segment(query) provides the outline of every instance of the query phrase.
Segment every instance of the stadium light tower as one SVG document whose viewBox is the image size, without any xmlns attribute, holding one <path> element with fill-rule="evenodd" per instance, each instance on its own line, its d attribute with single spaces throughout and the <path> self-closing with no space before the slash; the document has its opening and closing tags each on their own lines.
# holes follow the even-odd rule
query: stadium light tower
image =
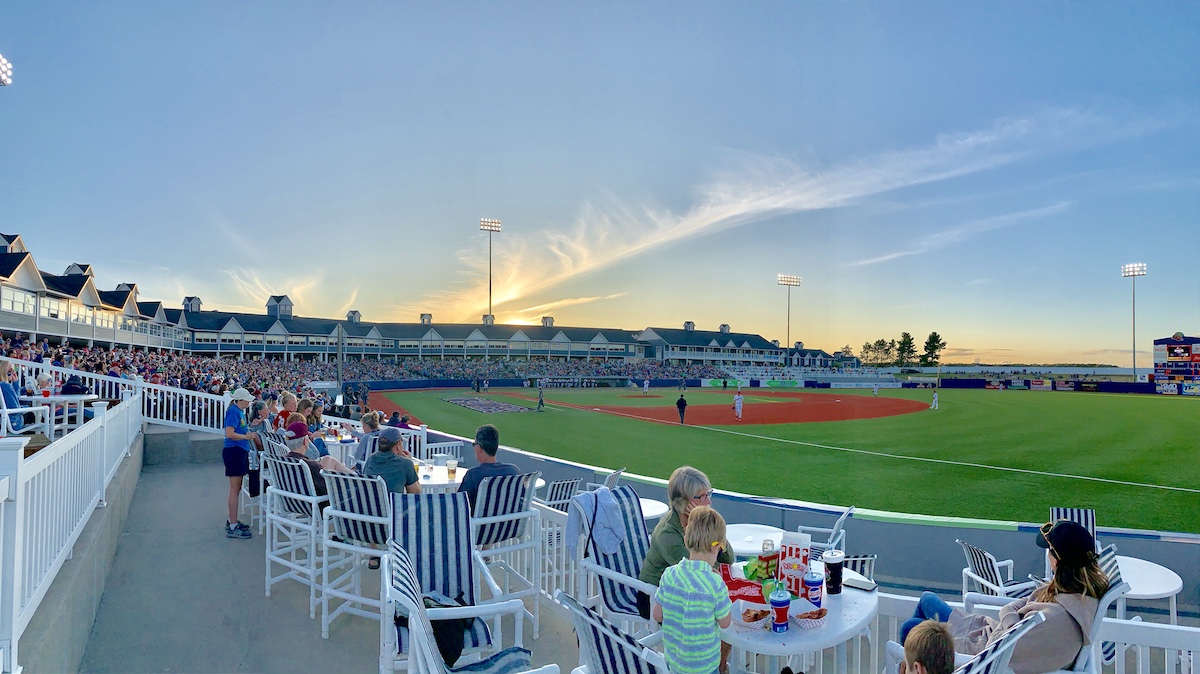
<svg viewBox="0 0 1200 674">
<path fill-rule="evenodd" d="M 501 221 L 497 219 L 480 219 L 480 231 L 488 231 L 489 237 L 489 306 L 488 315 L 492 317 L 492 234 L 501 231 Z"/>
<path fill-rule="evenodd" d="M 11 74 L 12 76 L 12 64 L 0 54 L 0 86 L 4 86 L 11 85 L 12 81 Z"/>
<path fill-rule="evenodd" d="M 1132 356 L 1133 374 L 1134 382 L 1137 381 L 1136 348 L 1136 277 L 1146 275 L 1147 267 L 1145 263 L 1130 263 L 1122 266 L 1122 276 L 1131 278 L 1132 288 Z"/>
<path fill-rule="evenodd" d="M 792 287 L 800 286 L 802 282 L 802 278 L 796 275 L 782 274 L 778 274 L 777 284 L 788 288 L 787 311 L 787 341 L 785 347 L 785 351 L 791 348 L 792 343 L 790 339 L 790 295 Z"/>
</svg>

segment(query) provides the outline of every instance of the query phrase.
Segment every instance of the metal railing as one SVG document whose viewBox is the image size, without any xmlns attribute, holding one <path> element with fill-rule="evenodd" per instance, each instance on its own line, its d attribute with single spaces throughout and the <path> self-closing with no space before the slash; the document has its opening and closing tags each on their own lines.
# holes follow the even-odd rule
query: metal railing
<svg viewBox="0 0 1200 674">
<path fill-rule="evenodd" d="M 107 401 L 93 405 L 94 418 L 26 459 L 24 455 L 29 437 L 0 437 L 0 474 L 4 487 L 4 503 L 0 511 L 0 549 L 3 568 L 0 578 L 0 646 L 4 652 L 4 672 L 16 671 L 19 639 L 63 564 L 70 557 L 73 547 L 95 508 L 106 506 L 105 491 L 141 428 L 143 398 L 139 391 L 109 411 Z"/>
<path fill-rule="evenodd" d="M 88 388 L 102 400 L 120 401 L 137 391 L 143 393 L 142 415 L 149 421 L 165 425 L 212 432 L 222 432 L 224 414 L 230 403 L 229 395 L 223 396 L 64 368 L 41 363 L 0 357 L 4 361 L 11 363 L 16 374 L 19 388 L 30 377 L 34 378 L 44 372 L 63 382 L 73 375 L 79 377 L 83 385 Z"/>
</svg>

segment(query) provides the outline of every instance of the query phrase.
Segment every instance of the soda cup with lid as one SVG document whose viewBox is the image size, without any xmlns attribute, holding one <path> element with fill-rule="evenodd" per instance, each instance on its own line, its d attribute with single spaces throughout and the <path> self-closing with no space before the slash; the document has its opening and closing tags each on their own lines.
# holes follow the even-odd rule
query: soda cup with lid
<svg viewBox="0 0 1200 674">
<path fill-rule="evenodd" d="M 811 568 L 803 577 L 803 583 L 807 600 L 816 608 L 820 608 L 822 603 L 822 587 L 824 580 L 824 576 Z"/>
</svg>

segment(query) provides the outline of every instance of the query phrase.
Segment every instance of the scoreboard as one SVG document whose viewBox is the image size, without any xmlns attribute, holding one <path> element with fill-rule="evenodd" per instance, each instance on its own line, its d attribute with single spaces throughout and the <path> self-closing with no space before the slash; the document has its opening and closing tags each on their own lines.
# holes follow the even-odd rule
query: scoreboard
<svg viewBox="0 0 1200 674">
<path fill-rule="evenodd" d="M 1189 337 L 1176 332 L 1174 336 L 1154 340 L 1154 371 L 1159 393 L 1194 395 L 1200 395 L 1200 337 Z"/>
</svg>

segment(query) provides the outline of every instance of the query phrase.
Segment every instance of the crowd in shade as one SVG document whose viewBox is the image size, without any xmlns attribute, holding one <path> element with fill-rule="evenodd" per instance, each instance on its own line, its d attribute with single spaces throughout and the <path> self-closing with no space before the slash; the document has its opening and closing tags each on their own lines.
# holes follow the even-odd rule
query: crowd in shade
<svg viewBox="0 0 1200 674">
<path fill-rule="evenodd" d="M 118 348 L 56 346 L 46 340 L 34 341 L 18 333 L 0 336 L 0 350 L 5 356 L 87 372 L 220 395 L 242 386 L 257 396 L 293 392 L 309 395 L 311 381 L 337 381 L 337 366 L 335 362 L 263 360 L 206 357 L 166 351 Z M 676 365 L 655 361 L 549 360 L 537 357 L 529 360 L 433 359 L 404 358 L 397 361 L 389 360 L 348 361 L 343 364 L 343 381 L 386 381 L 436 379 L 455 380 L 496 380 L 535 377 L 606 377 L 627 376 L 637 384 L 646 379 L 712 378 L 727 376 L 719 368 L 708 365 Z"/>
</svg>

